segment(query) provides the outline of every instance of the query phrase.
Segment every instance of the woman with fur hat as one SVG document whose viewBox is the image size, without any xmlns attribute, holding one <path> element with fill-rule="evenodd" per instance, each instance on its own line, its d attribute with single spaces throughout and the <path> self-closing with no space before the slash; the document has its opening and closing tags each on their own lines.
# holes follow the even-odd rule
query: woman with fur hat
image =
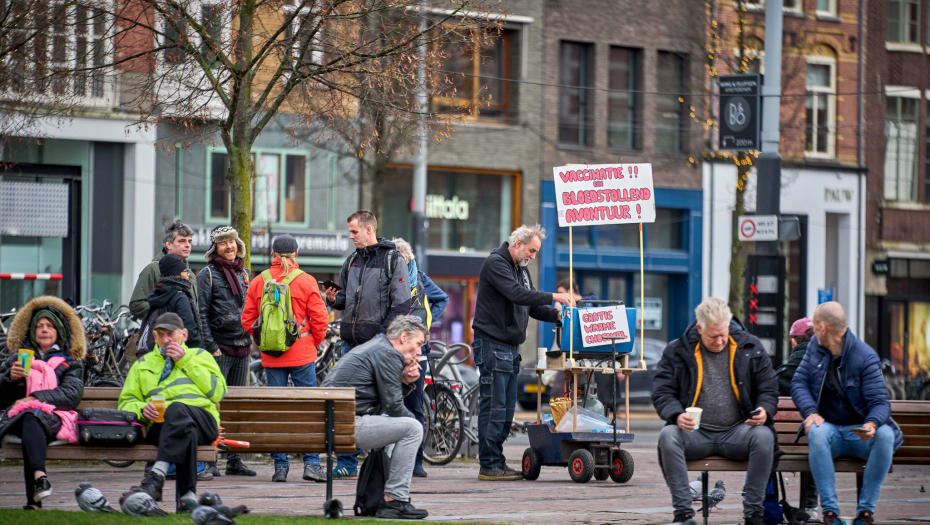
<svg viewBox="0 0 930 525">
<path fill-rule="evenodd" d="M 41 296 L 28 302 L 15 316 L 8 333 L 7 346 L 14 354 L 0 365 L 0 409 L 9 409 L 0 421 L 0 438 L 8 433 L 22 438 L 27 502 L 23 509 L 32 510 L 41 508 L 41 502 L 53 492 L 45 471 L 46 446 L 53 441 L 64 439 L 75 442 L 77 436 L 74 424 L 77 416 L 74 412 L 83 397 L 83 364 L 86 353 L 86 339 L 81 320 L 69 305 L 57 297 Z M 34 361 L 28 377 L 18 359 L 18 349 L 34 350 Z"/>
<path fill-rule="evenodd" d="M 171 312 L 180 316 L 188 333 L 187 345 L 191 348 L 200 348 L 202 331 L 200 317 L 195 310 L 196 301 L 194 297 L 194 291 L 187 265 L 181 257 L 170 253 L 161 258 L 158 263 L 161 276 L 148 298 L 150 312 L 157 312 L 162 313 Z"/>
</svg>

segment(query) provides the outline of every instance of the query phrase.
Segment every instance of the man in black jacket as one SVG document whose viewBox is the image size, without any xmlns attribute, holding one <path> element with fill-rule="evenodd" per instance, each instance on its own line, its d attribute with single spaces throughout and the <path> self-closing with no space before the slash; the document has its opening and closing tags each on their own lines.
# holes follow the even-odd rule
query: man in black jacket
<svg viewBox="0 0 930 525">
<path fill-rule="evenodd" d="M 488 256 L 481 269 L 473 324 L 474 338 L 472 345 L 480 374 L 480 396 L 478 430 L 480 470 L 479 480 L 522 480 L 522 473 L 507 467 L 502 447 L 509 434 L 514 413 L 517 393 L 517 382 L 521 361 L 519 346 L 525 341 L 528 317 L 551 323 L 558 323 L 560 310 L 548 306 L 554 301 L 565 305 L 574 304 L 569 293 L 548 293 L 535 290 L 527 266 L 536 256 L 546 235 L 545 230 L 538 225 L 521 226 L 510 235 L 509 242 L 505 242 Z"/>
<path fill-rule="evenodd" d="M 420 371 L 416 359 L 428 333 L 427 327 L 413 317 L 403 316 L 395 319 L 389 326 L 386 334 L 379 334 L 369 341 L 359 346 L 340 360 L 323 381 L 322 387 L 355 387 L 356 402 L 355 431 L 357 444 L 360 448 L 373 449 L 392 446 L 390 470 L 384 489 L 384 497 L 376 514 L 377 518 L 400 519 L 421 519 L 428 516 L 428 511 L 414 508 L 410 503 L 409 485 L 411 481 L 416 456 L 423 433 L 423 427 L 406 408 L 403 401 L 405 389 L 412 390 L 411 384 L 419 378 Z"/>
<path fill-rule="evenodd" d="M 200 347 L 212 353 L 226 380 L 227 386 L 247 386 L 252 337 L 244 331 L 240 321 L 250 279 L 249 273 L 244 267 L 245 245 L 232 226 L 218 226 L 211 231 L 211 246 L 204 257 L 208 264 L 197 276 L 198 304 L 202 330 Z M 256 476 L 256 472 L 243 465 L 239 453 L 228 453 L 227 458 L 226 475 Z M 220 475 L 213 462 L 206 467 L 215 475 Z"/>
<path fill-rule="evenodd" d="M 660 466 L 672 496 L 675 523 L 693 525 L 693 512 L 686 461 L 717 455 L 736 460 L 748 460 L 743 509 L 746 525 L 763 525 L 763 502 L 766 484 L 771 472 L 776 442 L 773 420 L 777 410 L 778 388 L 772 364 L 759 339 L 745 331 L 724 301 L 710 296 L 695 309 L 696 321 L 690 325 L 682 337 L 668 344 L 658 365 L 654 381 L 652 399 L 658 414 L 667 424 L 660 433 L 658 447 Z M 685 410 L 692 407 L 703 409 L 698 422 Z"/>
</svg>

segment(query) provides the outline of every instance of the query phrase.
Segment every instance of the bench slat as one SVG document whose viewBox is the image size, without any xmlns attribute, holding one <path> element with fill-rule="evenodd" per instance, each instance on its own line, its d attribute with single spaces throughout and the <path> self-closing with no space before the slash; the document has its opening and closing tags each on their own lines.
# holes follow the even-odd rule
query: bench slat
<svg viewBox="0 0 930 525">
<path fill-rule="evenodd" d="M 292 412 L 282 413 L 262 411 L 261 412 L 243 411 L 230 411 L 220 410 L 222 425 L 226 428 L 228 422 L 267 422 L 272 423 L 285 421 L 290 422 L 320 422 L 325 420 L 325 412 Z M 353 412 L 335 412 L 335 424 L 355 423 L 354 409 Z"/>
<path fill-rule="evenodd" d="M 246 433 L 260 433 L 275 434 L 282 433 L 305 434 L 321 434 L 325 433 L 325 424 L 323 421 L 307 422 L 262 422 L 235 420 L 230 420 L 222 424 L 226 436 L 235 433 L 241 434 Z M 335 434 L 354 434 L 354 421 L 351 423 L 337 423 L 335 426 Z"/>
<path fill-rule="evenodd" d="M 271 399 L 279 400 L 316 401 L 334 400 L 355 402 L 355 393 L 354 388 L 334 388 L 316 387 L 304 388 L 282 387 L 229 387 L 223 402 L 232 401 L 258 399 L 262 400 Z"/>
<path fill-rule="evenodd" d="M 246 441 L 251 444 L 251 449 L 261 446 L 272 445 L 323 445 L 326 437 L 322 434 L 272 434 L 226 433 L 225 438 L 233 440 Z M 349 445 L 354 444 L 354 429 L 351 433 L 339 434 L 335 434 L 335 445 Z"/>
<path fill-rule="evenodd" d="M 281 413 L 288 412 L 315 412 L 324 413 L 325 409 L 325 401 L 317 400 L 304 401 L 278 400 L 263 401 L 260 397 L 253 400 L 225 400 L 220 403 L 220 412 L 254 411 L 264 411 Z M 346 412 L 354 414 L 355 410 L 355 404 L 354 399 L 350 401 L 335 401 L 335 408 L 336 412 Z"/>
<path fill-rule="evenodd" d="M 137 445 L 132 447 L 118 448 L 107 448 L 76 445 L 60 445 L 62 446 L 47 447 L 46 459 L 61 460 L 72 460 L 95 461 L 111 460 L 118 461 L 155 461 L 157 454 L 157 447 L 149 445 Z M 211 462 L 215 461 L 215 449 L 211 446 L 200 446 L 198 450 L 197 457 L 198 461 Z M 4 459 L 23 459 L 22 448 L 18 445 L 4 447 Z"/>
</svg>

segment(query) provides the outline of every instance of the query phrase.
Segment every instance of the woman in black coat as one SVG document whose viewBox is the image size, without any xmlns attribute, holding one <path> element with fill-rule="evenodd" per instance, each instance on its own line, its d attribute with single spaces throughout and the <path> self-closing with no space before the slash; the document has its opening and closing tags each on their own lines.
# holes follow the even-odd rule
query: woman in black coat
<svg viewBox="0 0 930 525">
<path fill-rule="evenodd" d="M 15 316 L 8 333 L 7 346 L 13 355 L 0 364 L 0 410 L 9 409 L 22 402 L 37 401 L 54 406 L 56 410 L 75 410 L 83 397 L 83 365 L 86 352 L 86 339 L 81 320 L 69 305 L 57 297 L 41 296 L 28 302 Z M 62 420 L 56 415 L 36 410 L 23 412 L 11 418 L 4 415 L 0 420 L 0 437 L 10 434 L 22 440 L 27 503 L 24 509 L 40 509 L 42 500 L 53 492 L 47 477 L 45 463 L 47 445 L 55 439 L 62 426 Z M 46 361 L 57 355 L 66 359 L 54 369 L 57 382 L 55 389 L 35 391 L 27 397 L 27 385 L 23 368 L 17 359 L 19 349 L 29 349 L 35 352 L 34 359 Z"/>
<path fill-rule="evenodd" d="M 199 314 L 193 307 L 195 303 L 192 285 L 187 267 L 183 259 L 173 254 L 167 254 L 159 260 L 159 270 L 162 276 L 157 282 L 148 299 L 150 316 L 155 312 L 164 313 L 171 312 L 177 314 L 181 318 L 188 333 L 186 345 L 190 348 L 199 348 L 201 344 L 201 322 Z"/>
</svg>

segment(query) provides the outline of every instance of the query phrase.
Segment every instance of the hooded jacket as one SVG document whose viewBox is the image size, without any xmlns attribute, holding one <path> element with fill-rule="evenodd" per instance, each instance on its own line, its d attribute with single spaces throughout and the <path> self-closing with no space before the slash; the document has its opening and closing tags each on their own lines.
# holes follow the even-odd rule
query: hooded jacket
<svg viewBox="0 0 930 525">
<path fill-rule="evenodd" d="M 509 242 L 504 242 L 499 248 L 491 252 L 483 264 L 480 273 L 473 325 L 475 339 L 487 340 L 510 347 L 516 348 L 525 341 L 528 318 L 532 317 L 540 321 L 555 323 L 559 323 L 559 310 L 548 305 L 552 303 L 552 293 L 538 291 L 534 288 L 528 268 L 517 265 L 509 251 Z"/>
<path fill-rule="evenodd" d="M 895 435 L 894 447 L 896 451 L 903 442 L 903 433 L 891 417 L 891 406 L 886 391 L 879 358 L 876 352 L 847 329 L 843 339 L 843 347 L 840 362 L 840 384 L 845 390 L 845 394 L 852 407 L 868 422 L 872 422 L 877 427 L 887 423 L 894 431 Z M 818 339 L 815 335 L 809 343 L 808 348 L 791 382 L 791 396 L 799 412 L 805 420 L 810 414 L 817 413 L 826 376 L 833 363 L 833 356 L 829 349 L 819 345 Z M 803 423 L 798 430 L 799 437 L 805 433 Z"/>
<path fill-rule="evenodd" d="M 697 403 L 703 377 L 700 343 L 696 322 L 692 322 L 681 337 L 669 343 L 665 349 L 657 367 L 653 385 L 652 401 L 661 419 L 665 420 L 667 425 L 675 425 L 680 414 Z M 731 384 L 737 399 L 742 419 L 748 419 L 751 411 L 761 406 L 769 416 L 766 425 L 774 431 L 774 420 L 779 396 L 777 382 L 771 361 L 758 338 L 748 333 L 735 317 L 729 324 L 729 349 L 731 368 Z"/>
<path fill-rule="evenodd" d="M 8 332 L 7 345 L 14 353 L 0 364 L 0 410 L 7 408 L 11 403 L 26 396 L 26 378 L 15 381 L 10 380 L 10 370 L 17 357 L 15 350 L 22 348 L 31 349 L 36 352 L 36 358 L 45 360 L 52 355 L 62 355 L 66 360 L 55 369 L 57 388 L 33 392 L 32 396 L 41 402 L 53 406 L 59 410 L 75 410 L 82 399 L 84 387 L 83 373 L 86 354 L 86 337 L 80 318 L 68 304 L 58 298 L 50 296 L 40 296 L 29 301 L 15 316 Z M 64 329 L 64 333 L 59 333 L 60 340 L 59 351 L 52 351 L 43 356 L 37 346 L 33 344 L 29 335 L 33 316 L 40 309 L 47 309 L 56 315 Z M 39 418 L 51 439 L 55 436 L 60 428 L 60 420 L 54 414 L 47 414 Z"/>
<path fill-rule="evenodd" d="M 170 282 L 166 279 L 159 279 L 159 283 L 151 292 L 148 299 L 149 309 L 156 310 L 165 307 L 167 312 L 175 313 L 181 318 L 188 333 L 187 343 L 191 346 L 197 348 L 201 346 L 200 324 L 199 317 L 196 313 L 197 304 L 188 293 L 196 293 L 185 289 L 182 285 Z"/>
<path fill-rule="evenodd" d="M 131 296 L 129 305 L 131 314 L 140 320 L 144 318 L 149 309 L 148 298 L 161 276 L 158 266 L 158 262 L 167 254 L 167 250 L 163 247 L 155 256 L 151 262 L 145 266 L 139 276 Z M 196 279 L 191 279 L 193 289 L 194 303 L 194 310 L 197 311 L 197 286 Z M 185 260 L 189 274 L 194 275 L 190 268 L 188 261 Z"/>
<path fill-rule="evenodd" d="M 338 284 L 341 288 L 332 304 L 333 308 L 344 311 L 341 324 L 340 333 L 342 340 L 354 346 L 367 342 L 379 333 L 384 334 L 389 324 L 398 316 L 408 315 L 411 304 L 411 296 L 407 265 L 403 257 L 397 252 L 394 244 L 380 237 L 377 243 L 358 250 L 348 258 L 341 271 Z M 394 262 L 392 275 L 389 280 L 385 270 L 385 259 L 391 250 L 395 250 Z"/>
<path fill-rule="evenodd" d="M 809 342 L 804 342 L 795 346 L 786 363 L 779 367 L 776 371 L 780 395 L 790 397 L 791 395 L 791 381 L 807 350 Z"/>
<path fill-rule="evenodd" d="M 327 375 L 321 386 L 334 388 L 343 387 L 355 388 L 356 403 L 355 403 L 356 416 L 386 414 L 392 417 L 415 417 L 404 405 L 404 388 L 402 376 L 405 365 L 403 356 L 383 334 L 378 334 L 370 341 L 361 345 L 343 357 Z"/>
<path fill-rule="evenodd" d="M 203 332 L 201 336 L 201 347 L 212 353 L 218 349 L 218 344 L 240 347 L 250 346 L 252 341 L 249 333 L 242 328 L 241 315 L 246 299 L 249 283 L 249 274 L 245 269 L 235 274 L 242 287 L 242 292 L 238 297 L 234 294 L 223 270 L 211 262 L 197 276 L 197 286 L 199 313 Z"/>
<path fill-rule="evenodd" d="M 269 368 L 298 367 L 315 362 L 317 357 L 317 347 L 322 341 L 326 334 L 329 316 L 320 294 L 318 283 L 311 274 L 303 273 L 295 278 L 289 285 L 292 311 L 298 326 L 302 326 L 300 333 L 309 335 L 299 338 L 282 356 L 274 357 L 261 353 L 262 367 Z M 252 334 L 252 328 L 260 313 L 261 300 L 265 283 L 261 273 L 257 273 L 249 286 L 240 321 L 242 329 L 248 334 Z M 274 258 L 270 270 L 273 279 L 279 281 L 283 279 L 280 258 Z"/>
</svg>

